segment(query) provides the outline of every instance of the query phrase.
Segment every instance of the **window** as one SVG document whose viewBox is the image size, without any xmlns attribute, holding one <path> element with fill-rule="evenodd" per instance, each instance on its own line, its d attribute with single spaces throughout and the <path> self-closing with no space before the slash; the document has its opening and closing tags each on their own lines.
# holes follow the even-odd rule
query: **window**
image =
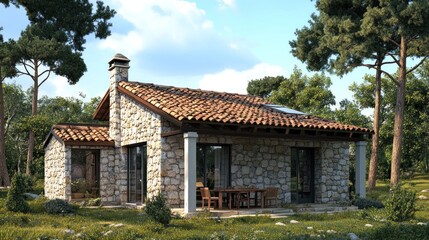
<svg viewBox="0 0 429 240">
<path fill-rule="evenodd" d="M 146 144 L 142 144 L 140 145 L 132 146 L 128 148 L 128 172 L 127 170 L 128 176 L 128 203 L 136 203 L 138 204 L 146 202 L 147 192 L 147 163 Z"/>
<path fill-rule="evenodd" d="M 225 188 L 230 186 L 230 147 L 227 145 L 219 145 L 201 144 L 197 144 L 197 184 L 202 183 L 206 187 L 211 189 L 216 188 Z"/>
<path fill-rule="evenodd" d="M 292 203 L 314 203 L 314 148 L 292 148 L 291 151 L 292 154 L 291 159 L 291 199 Z"/>
<path fill-rule="evenodd" d="M 99 197 L 99 162 L 100 150 L 71 149 L 71 186 L 72 198 L 95 197 Z"/>
</svg>

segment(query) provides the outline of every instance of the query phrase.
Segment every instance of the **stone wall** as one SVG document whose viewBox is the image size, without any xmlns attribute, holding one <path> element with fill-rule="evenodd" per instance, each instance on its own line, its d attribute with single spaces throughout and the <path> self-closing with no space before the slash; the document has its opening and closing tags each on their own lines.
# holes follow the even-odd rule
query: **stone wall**
<svg viewBox="0 0 429 240">
<path fill-rule="evenodd" d="M 58 198 L 65 199 L 66 195 L 66 174 L 65 167 L 66 158 L 65 147 L 63 143 L 59 141 L 54 137 L 51 137 L 49 142 L 45 149 L 45 169 L 44 167 L 45 175 L 45 196 L 50 199 Z"/>
<path fill-rule="evenodd" d="M 167 201 L 170 206 L 175 207 L 184 207 L 184 139 L 182 134 L 163 138 L 161 139 L 162 153 L 162 168 L 161 175 L 162 183 L 161 190 L 167 197 Z"/>
<path fill-rule="evenodd" d="M 122 134 L 121 141 L 121 146 L 125 148 L 129 145 L 140 143 L 147 143 L 147 182 L 148 198 L 150 198 L 161 190 L 161 117 L 157 114 L 147 109 L 127 96 L 121 94 L 121 114 L 122 118 L 121 129 Z M 125 153 L 120 167 L 126 175 L 122 177 L 125 181 L 121 182 L 123 191 L 126 191 L 127 178 L 126 173 L 127 169 L 126 160 L 127 158 Z M 123 152 L 126 153 L 125 149 Z"/>
<path fill-rule="evenodd" d="M 85 149 L 100 150 L 100 196 L 103 203 L 110 204 L 115 203 L 115 198 L 119 196 L 119 192 L 116 187 L 114 167 L 114 149 L 107 147 L 85 146 L 65 146 L 59 141 L 53 137 L 45 149 L 45 196 L 51 199 L 56 198 L 63 199 L 69 201 L 71 200 L 71 176 L 72 164 L 71 155 L 72 149 Z"/>
<path fill-rule="evenodd" d="M 319 196 L 316 195 L 316 201 L 322 203 L 341 202 L 349 200 L 349 188 L 348 190 L 349 182 L 349 144 L 345 142 L 337 142 L 331 143 L 322 141 L 320 150 L 321 160 L 321 167 L 320 171 L 321 178 L 320 180 L 321 192 Z"/>
<path fill-rule="evenodd" d="M 120 197 L 120 189 L 116 186 L 115 157 L 115 152 L 113 148 L 101 148 L 100 151 L 100 195 L 102 203 L 118 203 L 117 199 L 121 198 Z"/>
<path fill-rule="evenodd" d="M 274 187 L 279 188 L 279 200 L 284 203 L 291 203 L 290 185 L 291 173 L 291 147 L 305 147 L 314 149 L 315 157 L 315 203 L 330 203 L 348 201 L 349 155 L 349 143 L 344 142 L 295 141 L 273 138 L 259 138 L 214 136 L 200 135 L 197 143 L 226 144 L 231 145 L 231 186 L 254 186 L 259 188 Z M 182 207 L 184 202 L 183 196 L 184 186 L 183 135 L 176 135 L 161 139 L 162 150 L 162 188 L 168 196 L 168 202 L 171 206 Z"/>
</svg>

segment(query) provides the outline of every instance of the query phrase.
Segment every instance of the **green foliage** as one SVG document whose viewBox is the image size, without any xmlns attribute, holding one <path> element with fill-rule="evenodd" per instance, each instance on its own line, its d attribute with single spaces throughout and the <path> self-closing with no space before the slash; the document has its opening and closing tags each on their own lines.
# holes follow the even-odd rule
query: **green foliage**
<svg viewBox="0 0 429 240">
<path fill-rule="evenodd" d="M 12 179 L 11 186 L 8 192 L 5 205 L 7 210 L 15 212 L 28 212 L 29 208 L 28 204 L 25 200 L 23 193 L 29 188 L 27 179 L 29 179 L 22 174 L 15 174 Z"/>
<path fill-rule="evenodd" d="M 49 200 L 44 203 L 44 207 L 46 212 L 50 214 L 66 214 L 73 213 L 76 211 L 75 210 L 72 205 L 65 201 L 60 199 L 52 199 L 54 200 Z"/>
<path fill-rule="evenodd" d="M 39 178 L 43 178 L 44 170 L 44 156 L 43 143 L 53 124 L 64 122 L 93 122 L 92 115 L 100 99 L 99 97 L 90 99 L 86 102 L 83 94 L 80 98 L 67 97 L 69 98 L 59 97 L 49 98 L 46 96 L 41 97 L 38 102 L 39 106 L 39 114 L 33 117 L 29 116 L 31 112 L 31 105 L 30 100 L 33 93 L 31 88 L 29 91 L 23 91 L 21 85 L 3 83 L 4 92 L 6 127 L 6 157 L 9 174 L 12 175 L 20 168 L 21 172 L 25 168 L 27 147 L 28 143 L 28 132 L 31 130 L 36 133 L 36 143 L 33 161 L 31 168 L 34 177 Z M 37 188 L 37 194 L 43 190 L 43 181 Z"/>
<path fill-rule="evenodd" d="M 49 200 L 45 197 L 44 197 L 41 196 L 37 198 L 29 201 L 28 202 L 30 208 L 30 212 L 33 213 L 44 213 L 45 211 L 44 203 Z"/>
<path fill-rule="evenodd" d="M 331 115 L 329 119 L 335 120 L 344 124 L 348 124 L 357 126 L 366 127 L 370 127 L 370 118 L 362 114 L 362 110 L 356 102 L 353 102 L 346 99 L 344 99 L 339 103 L 340 107 L 334 110 Z"/>
<path fill-rule="evenodd" d="M 270 96 L 272 92 L 278 89 L 281 83 L 282 82 L 288 80 L 283 77 L 284 76 L 270 77 L 268 76 L 261 79 L 257 79 L 249 81 L 248 83 L 247 90 L 248 94 L 261 97 L 262 98 L 266 98 Z"/>
<path fill-rule="evenodd" d="M 356 216 L 360 219 L 366 221 L 386 222 L 386 209 L 384 208 L 380 209 L 371 207 L 371 208 L 364 209 L 356 212 Z"/>
<path fill-rule="evenodd" d="M 155 221 L 165 225 L 169 224 L 171 220 L 171 211 L 169 207 L 167 206 L 165 197 L 160 193 L 157 194 L 157 195 L 147 201 L 144 211 Z"/>
<path fill-rule="evenodd" d="M 305 112 L 311 114 L 323 115 L 330 111 L 330 106 L 335 104 L 335 97 L 329 89 L 331 82 L 330 78 L 323 75 L 316 74 L 310 77 L 303 75 L 301 71 L 296 68 L 289 78 L 276 78 L 282 80 L 278 89 L 274 89 L 268 94 L 265 90 L 258 93 L 255 89 L 256 94 L 266 94 L 272 102 L 289 107 L 293 109 Z M 261 84 L 268 79 L 261 79 Z M 248 87 L 254 88 L 249 83 Z M 267 87 L 268 90 L 271 87 Z"/>
<path fill-rule="evenodd" d="M 391 189 L 390 194 L 385 204 L 388 219 L 395 221 L 404 221 L 413 218 L 416 211 L 416 192 L 404 189 L 399 185 L 398 185 Z"/>
<path fill-rule="evenodd" d="M 425 132 L 429 127 L 429 74 L 428 70 L 429 63 L 426 63 L 417 70 L 416 74 L 409 74 L 407 83 L 406 94 L 404 128 L 403 149 L 403 158 L 401 162 L 401 169 L 403 173 L 424 172 L 429 171 L 429 152 L 427 147 L 429 144 L 429 135 Z M 377 174 L 382 180 L 388 178 L 390 173 L 390 164 L 393 136 L 393 129 L 396 95 L 396 84 L 388 79 L 382 78 L 382 96 L 380 118 L 381 125 L 380 128 L 380 145 L 378 171 Z M 374 98 L 375 78 L 370 76 L 365 76 L 363 83 L 359 84 L 351 84 L 350 89 L 353 93 L 356 102 L 360 108 L 374 108 Z"/>
<path fill-rule="evenodd" d="M 429 233 L 429 225 L 424 226 L 416 225 L 410 225 L 401 224 L 397 225 L 389 225 L 383 226 L 372 231 L 370 236 L 367 239 L 379 240 L 382 239 L 396 240 L 411 239 L 428 239 Z"/>
<path fill-rule="evenodd" d="M 85 37 L 94 32 L 96 38 L 104 39 L 111 34 L 110 29 L 112 25 L 109 20 L 114 17 L 116 12 L 108 7 L 101 1 L 97 1 L 95 6 L 87 0 L 78 1 L 70 0 L 63 1 L 60 5 L 45 0 L 35 1 L 6 0 L 1 2 L 7 7 L 10 3 L 18 7 L 24 7 L 30 22 L 17 41 L 12 40 L 5 44 L 1 38 L 0 53 L 0 66 L 6 70 L 2 71 L 9 77 L 17 74 L 26 75 L 34 81 L 32 104 L 32 115 L 36 115 L 37 111 L 38 89 L 49 77 L 51 73 L 55 73 L 56 75 L 66 77 L 70 84 L 75 84 L 87 69 L 82 57 L 82 53 L 84 49 Z M 37 148 L 34 155 L 32 150 L 35 145 L 34 136 L 34 132 L 30 130 L 31 142 L 29 142 L 28 163 L 34 159 L 37 159 Z M 0 140 L 3 145 L 6 137 L 1 136 Z M 5 162 L 4 156 L 0 156 L 1 163 Z M 1 119 L 4 118 L 1 112 Z M 1 82 L 4 76 L 1 76 Z M 0 101 L 4 98 L 1 96 Z M 19 65 L 23 67 L 16 67 Z"/>
<path fill-rule="evenodd" d="M 83 206 L 101 206 L 101 198 L 93 198 L 89 199 L 85 199 L 84 201 L 82 201 L 80 205 Z"/>
<path fill-rule="evenodd" d="M 384 204 L 383 203 L 379 201 L 374 199 L 362 198 L 358 198 L 353 201 L 353 205 L 357 206 L 359 210 L 360 209 L 364 209 L 373 208 L 379 209 L 384 208 Z"/>
<path fill-rule="evenodd" d="M 29 115 L 30 111 L 30 105 L 26 94 L 20 85 L 14 84 L 3 83 L 3 87 L 4 93 L 3 98 L 4 102 L 5 124 L 5 143 L 6 147 L 5 152 L 7 164 L 7 167 L 11 176 L 19 169 L 22 169 L 24 153 L 28 143 L 27 138 L 28 137 L 27 133 L 18 128 L 22 118 Z"/>
</svg>

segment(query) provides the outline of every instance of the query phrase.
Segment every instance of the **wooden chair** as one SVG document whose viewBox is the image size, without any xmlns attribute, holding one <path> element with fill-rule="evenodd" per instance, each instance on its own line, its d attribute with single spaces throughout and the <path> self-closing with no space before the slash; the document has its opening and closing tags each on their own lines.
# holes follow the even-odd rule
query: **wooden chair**
<svg viewBox="0 0 429 240">
<path fill-rule="evenodd" d="M 208 203 L 208 209 L 210 209 L 212 200 L 215 204 L 214 203 L 216 209 L 219 199 L 218 197 L 212 197 L 208 188 L 206 187 L 204 188 L 200 188 L 201 193 L 202 197 L 202 208 L 206 207 L 205 206 L 205 201 L 209 202 Z"/>
<path fill-rule="evenodd" d="M 274 200 L 275 204 L 275 207 L 279 207 L 278 202 L 278 188 L 266 188 L 266 190 L 263 195 L 263 199 L 265 207 L 270 206 L 272 206 L 267 203 L 272 203 Z"/>
</svg>

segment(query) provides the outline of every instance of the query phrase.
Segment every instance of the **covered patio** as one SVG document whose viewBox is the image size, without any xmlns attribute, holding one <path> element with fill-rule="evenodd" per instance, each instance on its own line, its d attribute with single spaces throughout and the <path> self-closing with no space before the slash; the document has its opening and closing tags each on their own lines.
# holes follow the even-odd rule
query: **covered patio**
<svg viewBox="0 0 429 240">
<path fill-rule="evenodd" d="M 358 196 L 365 197 L 365 177 L 366 143 L 363 138 L 357 139 L 345 139 L 337 136 L 335 141 L 331 139 L 323 141 L 314 136 L 306 138 L 301 135 L 298 142 L 287 138 L 266 138 L 258 139 L 250 138 L 246 135 L 227 137 L 227 143 L 222 142 L 222 137 L 216 137 L 202 133 L 199 137 L 197 132 L 183 133 L 184 141 L 184 209 L 185 213 L 195 212 L 200 203 L 196 201 L 197 185 L 207 186 L 211 191 L 211 196 L 217 198 L 216 209 L 241 209 L 250 207 L 255 208 L 264 208 L 264 193 L 267 188 L 278 188 L 277 200 L 282 204 L 300 204 L 304 203 L 313 204 L 322 204 L 343 203 L 348 201 L 349 173 L 349 145 L 354 142 L 356 159 L 355 172 L 355 189 Z M 220 142 L 229 147 L 218 148 L 213 155 L 212 166 L 209 173 L 201 174 L 201 146 L 207 147 L 207 142 L 211 142 L 213 146 L 221 146 Z M 224 174 L 225 164 L 219 164 L 226 151 L 231 153 L 226 157 L 230 164 L 229 174 Z M 243 200 L 253 202 L 240 202 L 239 195 L 247 195 L 248 199 Z M 207 167 L 207 160 L 204 166 Z"/>
</svg>

